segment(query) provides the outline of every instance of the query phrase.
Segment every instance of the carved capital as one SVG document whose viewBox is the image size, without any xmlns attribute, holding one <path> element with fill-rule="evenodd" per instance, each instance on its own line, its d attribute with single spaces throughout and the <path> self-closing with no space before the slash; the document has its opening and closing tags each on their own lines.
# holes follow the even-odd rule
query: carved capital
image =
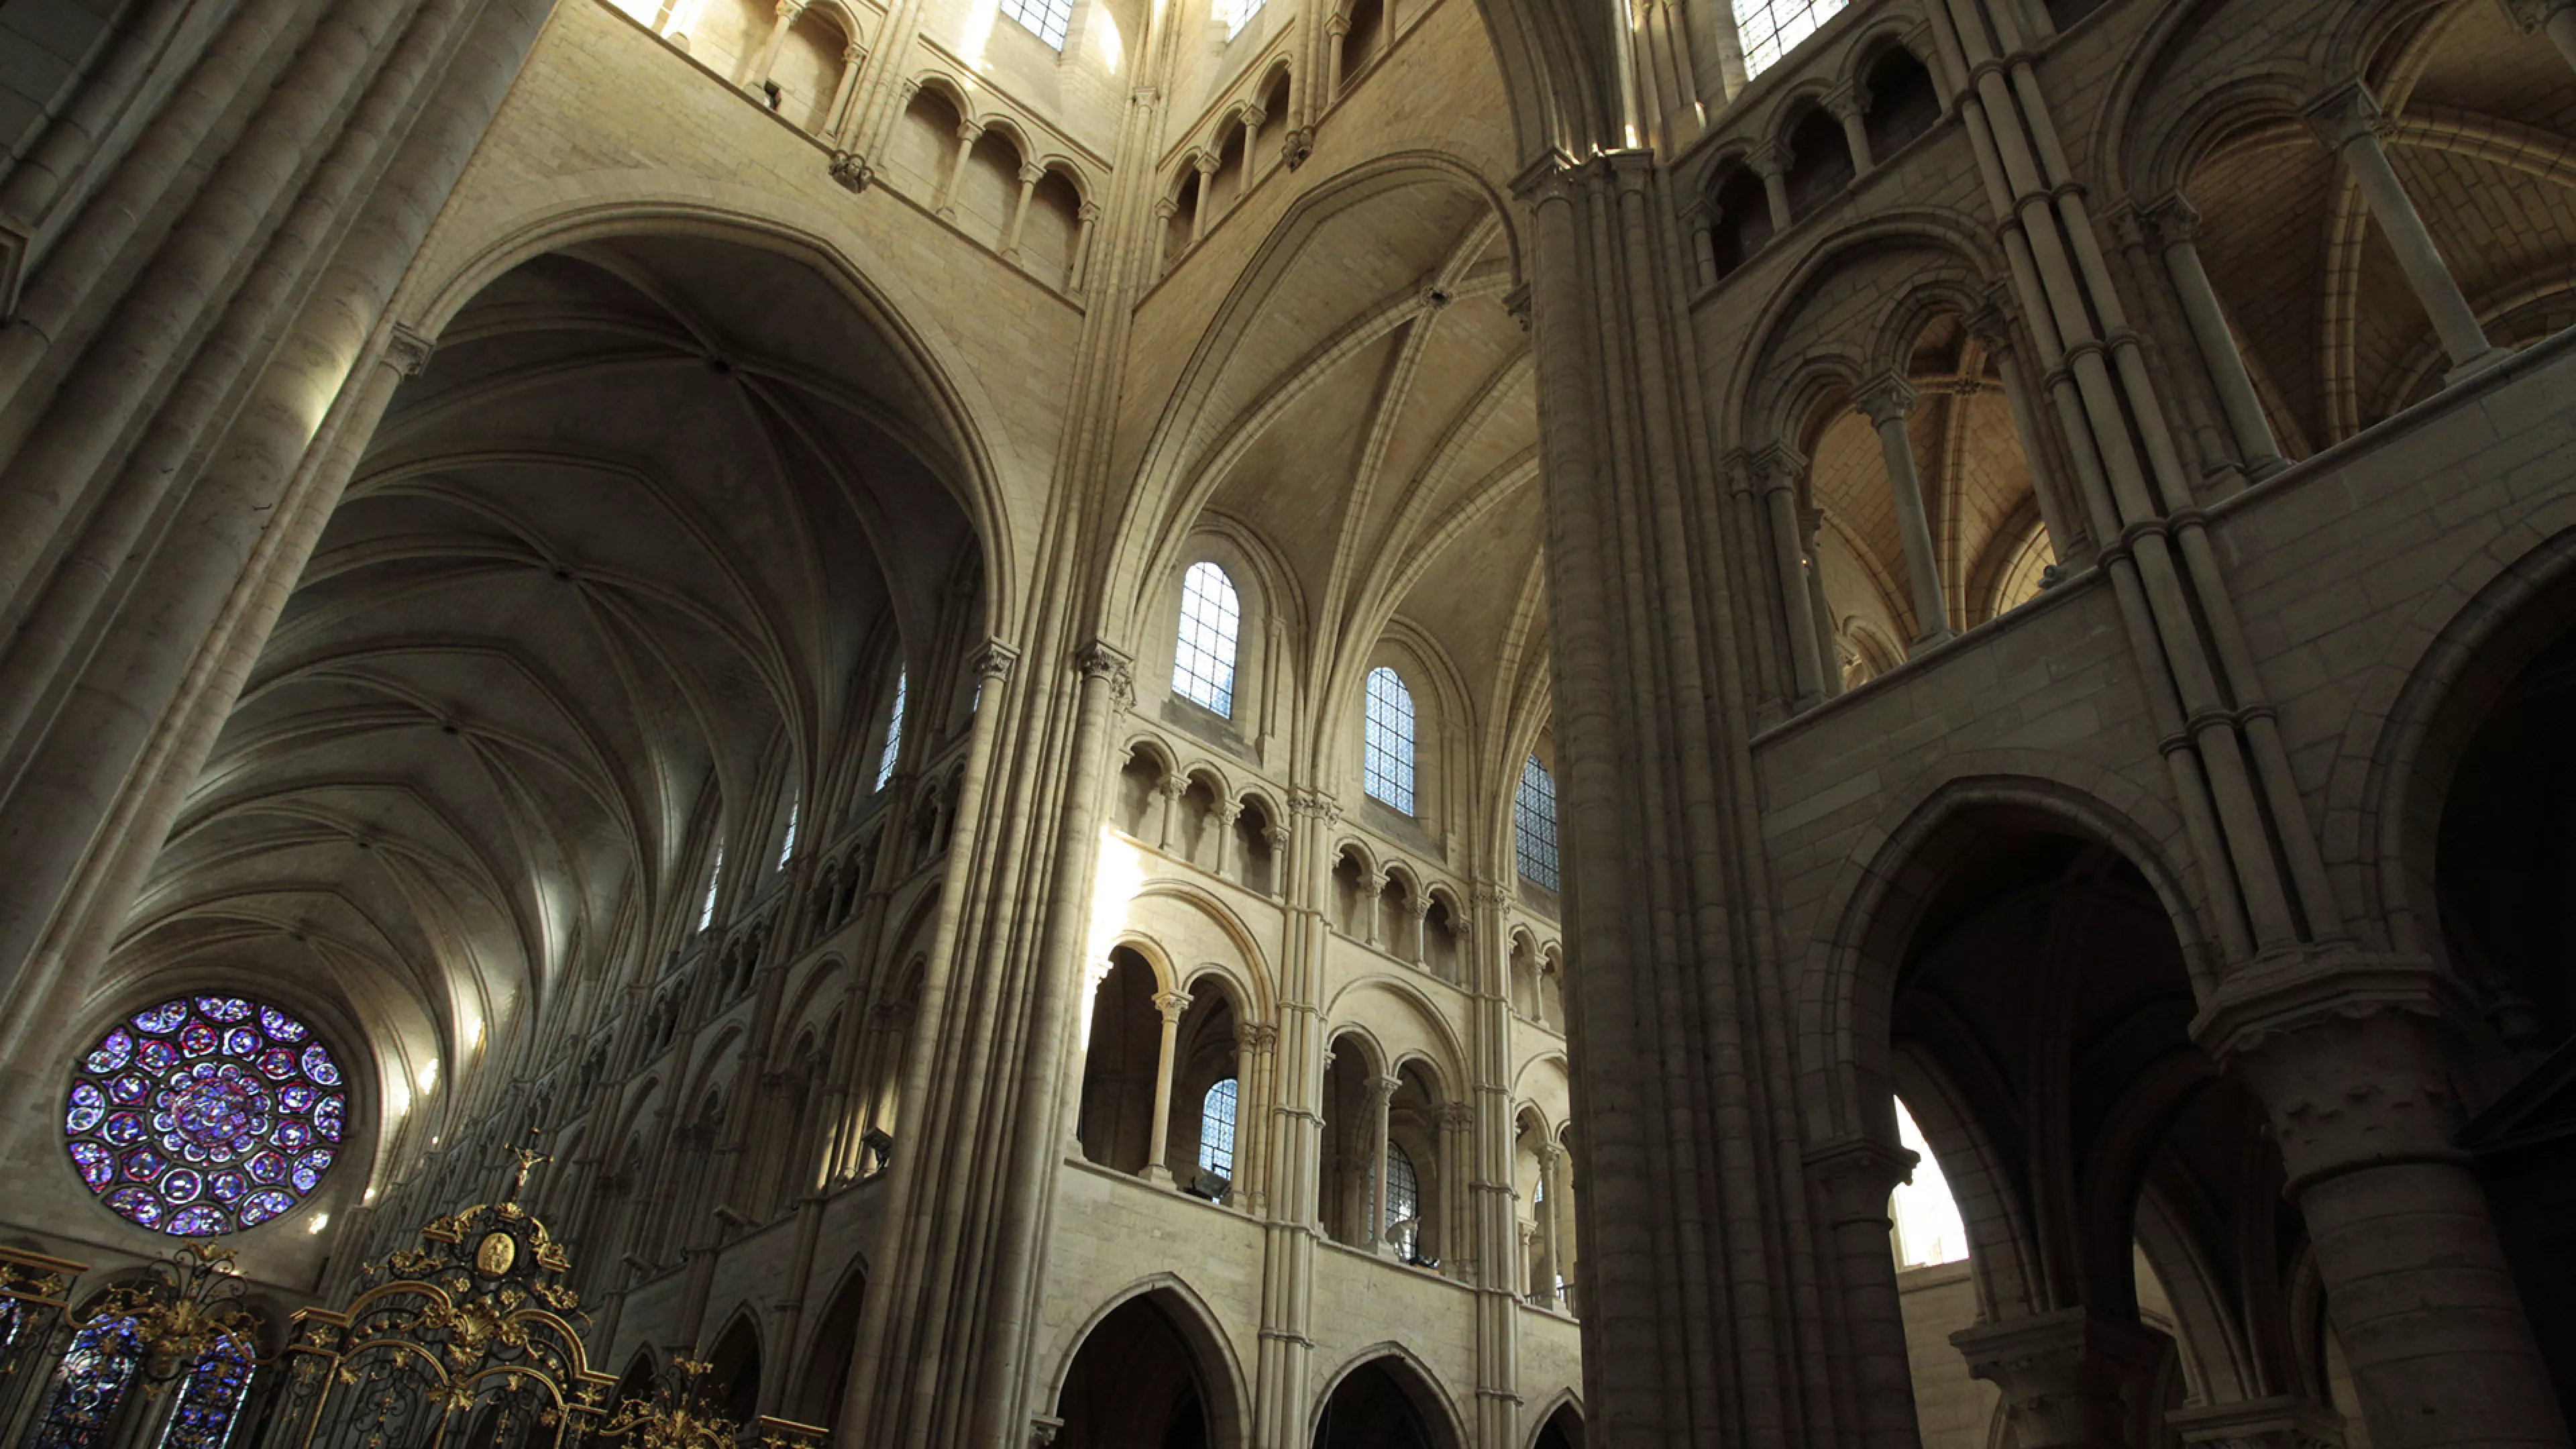
<svg viewBox="0 0 2576 1449">
<path fill-rule="evenodd" d="M 1753 473 L 1761 482 L 1764 491 L 1794 491 L 1807 472 L 1809 460 L 1784 444 L 1773 443 L 1754 454 L 1750 460 Z"/>
<path fill-rule="evenodd" d="M 2231 1403 L 2166 1410 L 2166 1421 L 2188 1446 L 2204 1449 L 2342 1449 L 2347 1437 L 2344 1416 L 2300 1396 L 2284 1395 Z"/>
<path fill-rule="evenodd" d="M 1848 122 L 1865 116 L 1870 106 L 1872 98 L 1869 93 L 1852 84 L 1845 84 L 1827 92 L 1821 100 L 1824 108 L 1839 121 Z"/>
<path fill-rule="evenodd" d="M 1078 222 L 1086 225 L 1096 220 L 1099 214 L 1099 208 L 1096 202 L 1084 201 L 1078 206 L 1076 214 Z"/>
<path fill-rule="evenodd" d="M 1034 163 L 1023 162 L 1018 171 L 1018 179 L 1024 187 L 1034 187 L 1046 175 L 1045 168 Z"/>
<path fill-rule="evenodd" d="M 1135 703 L 1132 656 L 1104 641 L 1093 639 L 1077 650 L 1076 663 L 1086 682 L 1099 682 L 1107 685 L 1114 700 L 1123 708 L 1132 708 Z"/>
<path fill-rule="evenodd" d="M 2452 976 L 2426 959 L 2353 954 L 2237 967 L 2192 1023 L 2193 1036 L 2223 1064 L 2242 1072 L 2265 1104 L 2294 1192 L 2304 1183 L 2344 1170 L 2404 1162 L 2464 1160 L 2452 1141 L 2463 1112 L 2438 1048 L 2438 1033 L 2471 1014 L 2465 994 Z"/>
<path fill-rule="evenodd" d="M 1974 1327 L 1950 1335 L 1975 1377 L 1995 1383 L 2002 1391 L 2002 1406 L 2021 1443 L 2047 1445 L 2125 1443 L 2129 1408 L 2146 1391 L 2171 1345 L 2162 1333 L 2091 1317 L 2081 1307 Z"/>
<path fill-rule="evenodd" d="M 1893 421 L 1901 421 L 1908 416 L 1918 397 L 1916 389 L 1904 379 L 1891 373 L 1883 375 L 1866 383 L 1853 399 L 1854 407 L 1878 427 Z"/>
<path fill-rule="evenodd" d="M 1283 164 L 1293 172 L 1311 155 L 1313 147 L 1312 129 L 1300 127 L 1289 130 L 1283 139 L 1282 148 Z"/>
<path fill-rule="evenodd" d="M 1158 1012 L 1167 1023 L 1176 1023 L 1184 1016 L 1193 998 L 1186 992 L 1177 990 L 1159 993 L 1153 999 L 1153 1004 Z"/>
<path fill-rule="evenodd" d="M 1506 292 L 1502 300 L 1506 311 L 1524 333 L 1530 331 L 1532 315 L 1532 295 L 1530 286 L 1526 281 Z"/>
<path fill-rule="evenodd" d="M 1299 789 L 1290 791 L 1288 806 L 1291 814 L 1330 823 L 1338 821 L 1341 812 L 1336 800 L 1325 792 L 1309 789 Z"/>
<path fill-rule="evenodd" d="M 1854 1222 L 1873 1223 L 1883 1230 L 1888 1224 L 1889 1196 L 1897 1185 L 1909 1181 L 1920 1159 L 1915 1152 L 1855 1134 L 1827 1142 L 1807 1152 L 1804 1159 L 1825 1200 L 1829 1220 L 1836 1225 Z"/>
<path fill-rule="evenodd" d="M 2302 108 L 2302 118 L 2329 148 L 2340 152 L 2346 145 L 2365 140 L 2375 142 L 2386 133 L 2390 122 L 2372 93 L 2357 79 L 2330 89 Z"/>
<path fill-rule="evenodd" d="M 424 336 L 406 324 L 396 323 L 391 329 L 384 355 L 387 362 L 405 377 L 416 377 L 424 371 L 435 347 L 434 340 Z"/>
<path fill-rule="evenodd" d="M 1757 147 L 1745 154 L 1745 165 L 1767 181 L 1784 178 L 1791 165 L 1791 153 L 1784 144 L 1773 143 Z"/>
<path fill-rule="evenodd" d="M 960 122 L 955 131 L 955 137 L 961 143 L 971 146 L 983 133 L 985 128 L 976 122 L 970 120 Z"/>
<path fill-rule="evenodd" d="M 988 636 L 970 658 L 969 667 L 980 680 L 996 682 L 1007 679 L 1013 671 L 1019 656 L 1019 651 L 1001 640 Z"/>
<path fill-rule="evenodd" d="M 2203 217 L 2180 192 L 2172 192 L 2153 203 L 2138 214 L 2145 237 L 2149 243 L 2163 249 L 2192 244 L 2197 239 Z"/>
<path fill-rule="evenodd" d="M 1221 159 L 1217 154 L 1208 152 L 1199 152 L 1192 159 L 1192 165 L 1203 178 L 1212 176 L 1220 169 Z"/>
<path fill-rule="evenodd" d="M 1453 1101 L 1444 1104 L 1439 1110 L 1438 1119 L 1439 1127 L 1445 1131 L 1463 1132 L 1472 1129 L 1476 1120 L 1476 1113 L 1472 1104 L 1462 1101 Z"/>
</svg>

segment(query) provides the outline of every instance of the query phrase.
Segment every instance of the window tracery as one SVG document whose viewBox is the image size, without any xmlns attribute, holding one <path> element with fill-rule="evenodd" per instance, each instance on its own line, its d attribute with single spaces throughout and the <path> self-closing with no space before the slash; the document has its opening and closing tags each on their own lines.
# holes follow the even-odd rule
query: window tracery
<svg viewBox="0 0 2576 1449">
<path fill-rule="evenodd" d="M 889 783 L 898 765 L 902 741 L 903 723 L 908 687 L 908 672 L 899 672 L 895 695 L 874 788 L 881 790 Z"/>
<path fill-rule="evenodd" d="M 92 1324 L 75 1335 L 56 1368 L 41 1416 L 26 1440 L 27 1449 L 92 1449 L 108 1442 L 120 1406 L 141 1364 L 141 1350 L 131 1318 L 111 1318 Z"/>
<path fill-rule="evenodd" d="M 304 1023 L 277 1008 L 241 997 L 209 995 L 165 1001 L 118 1023 L 78 1062 L 63 1119 L 67 1150 L 85 1185 L 113 1211 L 144 1228 L 193 1239 L 240 1231 L 288 1212 L 316 1190 L 335 1157 L 345 1124 L 347 1100 L 337 1060 Z"/>
<path fill-rule="evenodd" d="M 1212 1084 L 1203 1098 L 1198 1162 L 1202 1169 L 1231 1179 L 1234 1169 L 1234 1143 L 1239 1087 L 1237 1079 L 1229 1077 Z"/>
<path fill-rule="evenodd" d="M 1410 692 L 1394 669 L 1380 665 L 1367 676 L 1364 729 L 1363 785 L 1367 794 L 1411 816 L 1415 811 L 1416 712 Z"/>
<path fill-rule="evenodd" d="M 1070 0 L 1001 0 L 1000 13 L 1035 34 L 1051 47 L 1061 51 L 1066 41 L 1071 13 Z"/>
<path fill-rule="evenodd" d="M 1230 719 L 1241 616 L 1239 596 L 1226 572 L 1215 563 L 1204 561 L 1192 565 L 1185 574 L 1172 686 L 1176 694 Z"/>
<path fill-rule="evenodd" d="M 1521 876 L 1548 890 L 1559 890 L 1560 872 L 1555 786 L 1551 775 L 1534 754 L 1526 758 L 1514 808 L 1517 864 Z"/>
<path fill-rule="evenodd" d="M 1734 11 L 1748 78 L 1760 74 L 1802 43 L 1846 4 L 1848 0 L 1735 0 Z"/>
</svg>

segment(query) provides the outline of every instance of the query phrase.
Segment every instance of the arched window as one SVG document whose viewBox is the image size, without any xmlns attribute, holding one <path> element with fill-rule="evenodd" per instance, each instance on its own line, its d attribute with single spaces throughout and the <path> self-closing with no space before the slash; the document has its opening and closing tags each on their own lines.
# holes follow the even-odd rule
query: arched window
<svg viewBox="0 0 2576 1449">
<path fill-rule="evenodd" d="M 1000 9 L 1002 14 L 1034 33 L 1048 45 L 1060 51 L 1067 38 L 1071 9 L 1070 0 L 1001 0 Z"/>
<path fill-rule="evenodd" d="M 1555 786 L 1551 776 L 1535 755 L 1527 757 L 1515 801 L 1515 835 L 1519 874 L 1547 890 L 1558 890 L 1560 879 Z"/>
<path fill-rule="evenodd" d="M 159 1441 L 158 1449 L 226 1449 L 254 1371 L 254 1363 L 237 1341 L 226 1337 L 198 1359 L 188 1372 L 175 1407 Z"/>
<path fill-rule="evenodd" d="M 1761 73 L 1803 42 L 1846 4 L 1848 0 L 1735 0 L 1734 12 L 1748 77 Z"/>
<path fill-rule="evenodd" d="M 723 848 L 720 841 L 715 848 L 706 891 L 703 899 L 698 929 L 703 931 L 711 926 L 719 892 L 723 859 Z"/>
<path fill-rule="evenodd" d="M 1203 1098 L 1198 1162 L 1202 1169 L 1231 1179 L 1234 1169 L 1234 1139 L 1239 1087 L 1236 1078 L 1227 1078 L 1212 1084 Z"/>
<path fill-rule="evenodd" d="M 1382 666 L 1371 671 L 1366 682 L 1364 737 L 1364 788 L 1367 794 L 1409 815 L 1415 813 L 1415 711 L 1411 696 L 1401 677 L 1391 668 Z"/>
<path fill-rule="evenodd" d="M 80 1331 L 72 1340 L 56 1368 L 43 1411 L 26 1441 L 27 1449 L 92 1449 L 109 1442 L 121 1403 L 140 1365 L 141 1353 L 130 1317 L 101 1320 Z"/>
<path fill-rule="evenodd" d="M 797 838 L 801 799 L 791 797 L 782 841 L 775 868 L 783 870 L 792 858 Z"/>
<path fill-rule="evenodd" d="M 1194 563 L 1185 575 L 1173 677 L 1174 692 L 1218 714 L 1230 718 L 1240 624 L 1240 607 L 1237 593 L 1224 570 L 1213 562 Z"/>
<path fill-rule="evenodd" d="M 1911 1181 L 1894 1188 L 1890 1212 L 1895 1224 L 1899 1267 L 1915 1267 L 1959 1261 L 1969 1256 L 1963 1220 L 1926 1137 L 1901 1100 L 1895 1104 L 1901 1143 L 1920 1157 Z"/>
<path fill-rule="evenodd" d="M 1415 1165 L 1407 1152 L 1399 1145 L 1390 1142 L 1387 1146 L 1388 1172 L 1385 1233 L 1407 1261 L 1414 1261 L 1419 1238 L 1420 1187 Z"/>
<path fill-rule="evenodd" d="M 1230 39 L 1239 32 L 1262 7 L 1264 0 L 1216 0 L 1215 13 L 1218 23 L 1224 26 L 1226 35 Z"/>
<path fill-rule="evenodd" d="M 899 672 L 897 686 L 874 788 L 881 790 L 889 783 L 897 767 L 900 754 L 905 706 L 908 689 L 908 672 Z"/>
</svg>

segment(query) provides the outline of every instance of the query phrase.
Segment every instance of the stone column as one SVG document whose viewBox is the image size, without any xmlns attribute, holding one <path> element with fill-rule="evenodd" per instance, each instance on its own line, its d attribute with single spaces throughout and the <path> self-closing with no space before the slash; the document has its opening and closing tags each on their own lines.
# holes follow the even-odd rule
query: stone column
<svg viewBox="0 0 2576 1449">
<path fill-rule="evenodd" d="M 1196 156 L 1193 163 L 1198 176 L 1197 201 L 1193 214 L 1190 245 L 1195 248 L 1215 221 L 1216 204 L 1213 186 L 1220 159 L 1215 154 L 1203 152 Z"/>
<path fill-rule="evenodd" d="M 1834 1255 L 1841 1319 L 1849 1339 L 1863 1444 L 1876 1449 L 1916 1449 L 1920 1441 L 1891 1237 L 1890 1198 L 1895 1186 L 1910 1179 L 1918 1157 L 1910 1151 L 1856 1135 L 1811 1150 L 1806 1158 Z"/>
<path fill-rule="evenodd" d="M 2507 13 L 2527 33 L 2544 32 L 2572 67 L 2576 67 L 2576 0 L 2503 0 Z"/>
<path fill-rule="evenodd" d="M 948 172 L 935 199 L 934 211 L 937 216 L 953 221 L 956 217 L 955 196 L 975 143 L 984 129 L 972 121 L 962 121 L 955 132 L 957 143 Z"/>
<path fill-rule="evenodd" d="M 1264 839 L 1272 851 L 1275 895 L 1284 900 L 1290 894 L 1288 875 L 1291 833 L 1286 826 L 1274 824 L 1264 828 Z"/>
<path fill-rule="evenodd" d="M 2476 316 L 2387 157 L 2380 135 L 2386 119 L 2371 93 L 2358 81 L 2341 85 L 2309 104 L 2303 114 L 2318 136 L 2339 157 L 2362 194 L 2452 362 L 2451 378 L 2456 379 L 2511 354 L 2490 344 Z"/>
<path fill-rule="evenodd" d="M 1349 28 L 1348 14 L 1336 14 L 1325 26 L 1326 50 L 1326 87 L 1322 105 L 1315 107 L 1317 114 L 1340 93 L 1344 78 L 1342 68 L 1343 43 L 1347 36 Z"/>
<path fill-rule="evenodd" d="M 1372 948 L 1381 948 L 1381 925 L 1383 894 L 1390 876 L 1381 868 L 1373 868 L 1361 878 L 1365 891 L 1365 927 L 1364 940 Z"/>
<path fill-rule="evenodd" d="M 1529 1295 L 1532 1299 L 1550 1308 L 1560 1308 L 1555 1281 L 1561 1272 L 1558 1209 L 1562 1191 L 1561 1168 L 1564 1152 L 1553 1143 L 1543 1142 L 1535 1148 L 1539 1168 L 1540 1198 L 1535 1215 L 1540 1253 Z"/>
<path fill-rule="evenodd" d="M 1281 1105 L 1278 1064 L 1279 1027 L 1267 1022 L 1250 1027 L 1249 1063 L 1254 1076 L 1238 1083 L 1237 1187 L 1233 1195 L 1237 1205 L 1255 1217 L 1266 1216 L 1271 1199 L 1270 1182 L 1278 1149 L 1276 1136 L 1263 1130 L 1264 1124 L 1274 1124 Z"/>
<path fill-rule="evenodd" d="M 2446 1449 L 2450 1446 L 2566 1446 L 2568 1431 L 2468 1156 L 2453 1144 L 2462 1113 L 2434 1034 L 2472 1011 L 2454 977 L 2428 960 L 2351 956 L 2238 967 L 2192 1024 L 2195 1038 L 2252 1086 L 2267 1110 L 2289 1179 L 2288 1190 L 2307 1222 L 2337 1335 L 2345 1347 L 2374 1449 Z"/>
<path fill-rule="evenodd" d="M 1085 201 L 1078 206 L 1075 240 L 1067 266 L 1067 291 L 1077 293 L 1083 290 L 1090 243 L 1099 211 L 1096 203 Z"/>
<path fill-rule="evenodd" d="M 1474 1129 L 1477 1114 L 1470 1102 L 1445 1102 L 1438 1115 L 1442 1156 L 1441 1194 L 1443 1205 L 1440 1257 L 1442 1273 L 1454 1280 L 1473 1284 L 1477 1279 L 1475 1192 L 1470 1184 L 1476 1176 Z"/>
<path fill-rule="evenodd" d="M 1233 832 L 1241 812 L 1240 803 L 1230 799 L 1218 799 L 1210 817 L 1216 833 L 1213 871 L 1220 878 L 1225 877 L 1228 867 Z"/>
<path fill-rule="evenodd" d="M 1238 1207 L 1243 1207 L 1249 1181 L 1247 1172 L 1252 1156 L 1252 1125 L 1256 1116 L 1252 1094 L 1255 1081 L 1257 1047 L 1259 1027 L 1238 1018 L 1233 1029 L 1236 1061 L 1235 1081 L 1237 1086 L 1229 1178 L 1228 1200 Z"/>
<path fill-rule="evenodd" d="M 1420 969 L 1428 970 L 1427 916 L 1430 903 L 1429 897 L 1416 889 L 1407 893 L 1403 908 L 1411 923 L 1410 962 Z"/>
<path fill-rule="evenodd" d="M 1855 407 L 1872 421 L 1880 437 L 1907 565 L 1917 632 L 1909 652 L 1918 654 L 1953 637 L 1940 582 L 1938 565 L 1915 465 L 1907 420 L 1918 393 L 1903 379 L 1891 374 L 1872 381 L 1855 400 Z"/>
<path fill-rule="evenodd" d="M 1157 784 L 1157 791 L 1162 800 L 1157 848 L 1167 854 L 1171 851 L 1174 827 L 1179 802 L 1186 791 L 1186 782 L 1176 775 L 1166 774 Z"/>
<path fill-rule="evenodd" d="M 861 64 L 868 52 L 854 40 L 846 44 L 841 55 L 842 66 L 833 99 L 827 109 L 823 134 L 838 144 L 846 144 L 845 129 L 850 121 L 851 103 Z"/>
<path fill-rule="evenodd" d="M 1780 601 L 1791 651 L 1795 707 L 1803 709 L 1825 696 L 1825 671 L 1818 653 L 1813 597 L 1805 582 L 1808 570 L 1801 544 L 1796 492 L 1807 462 L 1787 447 L 1775 444 L 1765 449 L 1753 462 L 1763 481 L 1764 503 L 1778 576 Z"/>
<path fill-rule="evenodd" d="M 1020 257 L 1020 239 L 1036 185 L 1044 176 L 1044 169 L 1032 163 L 1023 163 L 1018 172 L 1020 186 L 1010 218 L 1004 232 L 1000 253 L 1004 260 L 1016 263 Z"/>
<path fill-rule="evenodd" d="M 1172 1185 L 1173 1177 L 1165 1160 L 1168 1154 L 1168 1131 L 1174 1082 L 1175 1056 L 1179 1025 L 1192 999 L 1186 992 L 1176 990 L 1159 993 L 1152 1000 L 1161 1020 L 1152 1116 L 1149 1126 L 1148 1160 L 1142 1175 L 1147 1181 L 1160 1185 Z"/>
<path fill-rule="evenodd" d="M 1840 695 L 1843 685 L 1843 669 L 1836 643 L 1833 614 L 1822 584 L 1818 550 L 1824 510 L 1808 506 L 1797 511 L 1800 553 L 1807 563 L 1804 573 L 1820 671 L 1822 695 L 1829 698 Z"/>
<path fill-rule="evenodd" d="M 2066 484 L 2056 468 L 2040 423 L 2040 416 L 2018 361 L 2018 348 L 2013 331 L 2000 305 L 1991 304 L 1963 320 L 1985 346 L 1997 372 L 2034 487 L 2034 497 L 2062 569 L 2071 574 L 2089 565 L 2094 552 L 2081 503 L 2064 491 Z"/>
<path fill-rule="evenodd" d="M 2196 251 L 2196 237 L 2201 217 L 2178 192 L 2167 197 L 2143 218 L 2162 255 L 2200 354 L 2219 395 L 2231 436 L 2250 476 L 2261 478 L 2287 467 L 2219 297 Z"/>
<path fill-rule="evenodd" d="M 1826 95 L 1823 104 L 1840 124 L 1858 176 L 1867 176 L 1874 168 L 1876 163 L 1865 127 L 1865 116 L 1871 97 L 1853 85 L 1847 84 Z"/>
<path fill-rule="evenodd" d="M 743 76 L 737 78 L 737 83 L 755 90 L 769 77 L 784 40 L 805 8 L 802 0 L 775 0 L 773 26 L 755 62 Z"/>
<path fill-rule="evenodd" d="M 2080 1307 L 1974 1327 L 1950 1335 L 1975 1377 L 1995 1383 L 2002 1392 L 2002 1408 L 2020 1449 L 2129 1449 L 2131 1420 L 2141 1399 L 2170 1345 L 2161 1333 L 2092 1317 Z"/>
<path fill-rule="evenodd" d="M 1774 237 L 1787 233 L 1794 220 L 1790 203 L 1785 187 L 1785 176 L 1789 161 L 1789 154 L 1785 146 L 1776 143 L 1756 149 L 1746 159 L 1762 181 L 1773 224 Z"/>
<path fill-rule="evenodd" d="M 1367 1105 L 1370 1179 L 1363 1210 L 1369 1215 L 1363 1242 L 1383 1253 L 1388 1248 L 1387 1235 L 1388 1168 L 1390 1155 L 1389 1112 L 1392 1097 L 1399 1086 L 1399 1079 L 1391 1076 L 1377 1079 L 1370 1086 Z"/>
</svg>

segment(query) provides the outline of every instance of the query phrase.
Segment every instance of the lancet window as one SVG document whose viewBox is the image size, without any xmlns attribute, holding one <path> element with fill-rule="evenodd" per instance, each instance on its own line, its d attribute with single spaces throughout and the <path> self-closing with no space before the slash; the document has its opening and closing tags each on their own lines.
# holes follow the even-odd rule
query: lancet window
<svg viewBox="0 0 2576 1449">
<path fill-rule="evenodd" d="M 1363 782 L 1365 793 L 1409 815 L 1415 812 L 1416 717 L 1413 700 L 1401 677 L 1392 668 L 1380 666 L 1367 676 L 1365 700 Z"/>
<path fill-rule="evenodd" d="M 1218 714 L 1230 717 L 1241 619 L 1239 597 L 1226 572 L 1215 563 L 1202 561 L 1191 566 L 1184 578 L 1172 689 L 1183 697 Z"/>
</svg>

